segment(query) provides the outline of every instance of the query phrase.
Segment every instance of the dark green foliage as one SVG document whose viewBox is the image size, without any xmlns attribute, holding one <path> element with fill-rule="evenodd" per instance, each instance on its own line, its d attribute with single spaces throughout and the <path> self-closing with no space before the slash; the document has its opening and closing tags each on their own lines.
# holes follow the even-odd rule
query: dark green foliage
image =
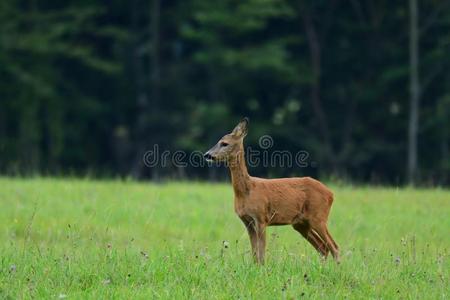
<svg viewBox="0 0 450 300">
<path fill-rule="evenodd" d="M 308 151 L 308 168 L 252 167 L 253 175 L 290 176 L 295 175 L 336 176 L 357 181 L 386 182 L 396 184 L 405 182 L 409 101 L 408 4 L 388 1 L 291 1 L 287 0 L 205 1 L 200 0 L 178 1 L 143 0 L 117 1 L 26 1 L 10 0 L 0 2 L 0 172 L 6 174 L 82 174 L 147 177 L 185 176 L 190 177 L 215 176 L 216 168 L 193 168 L 181 169 L 169 163 L 164 167 L 147 168 L 142 165 L 143 153 L 157 143 L 161 150 L 205 151 L 243 116 L 250 116 L 251 122 L 247 144 L 257 149 L 259 136 L 267 134 L 273 137 L 275 145 L 269 150 Z M 427 183 L 450 183 L 450 6 L 444 1 L 419 1 L 421 100 L 419 118 L 419 168 L 421 181 Z"/>
</svg>

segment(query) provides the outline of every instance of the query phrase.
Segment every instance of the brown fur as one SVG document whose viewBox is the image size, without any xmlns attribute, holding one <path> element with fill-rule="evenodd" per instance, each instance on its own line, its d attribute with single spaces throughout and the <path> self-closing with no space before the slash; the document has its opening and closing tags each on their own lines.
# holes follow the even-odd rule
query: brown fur
<svg viewBox="0 0 450 300">
<path fill-rule="evenodd" d="M 233 132 L 225 136 L 212 148 L 205 154 L 205 158 L 212 160 L 227 162 L 230 169 L 235 198 L 234 203 L 235 211 L 246 227 L 248 231 L 254 257 L 258 263 L 264 263 L 266 236 L 266 227 L 277 225 L 292 225 L 323 257 L 327 257 L 328 253 L 331 252 L 335 260 L 339 262 L 339 249 L 327 228 L 327 220 L 333 200 L 333 194 L 324 184 L 310 177 L 294 178 L 266 179 L 253 177 L 248 174 L 245 162 L 243 140 L 247 132 L 248 120 L 244 119 L 236 127 Z"/>
</svg>

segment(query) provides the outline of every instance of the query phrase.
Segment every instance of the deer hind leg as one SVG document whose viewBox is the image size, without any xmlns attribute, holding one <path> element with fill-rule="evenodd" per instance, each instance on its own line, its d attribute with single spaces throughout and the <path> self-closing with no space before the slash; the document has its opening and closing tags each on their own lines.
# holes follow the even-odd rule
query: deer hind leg
<svg viewBox="0 0 450 300">
<path fill-rule="evenodd" d="M 310 225 L 308 224 L 304 224 L 298 223 L 293 225 L 293 228 L 301 234 L 325 259 L 328 256 L 329 250 L 325 243 L 315 231 L 311 229 Z"/>
<path fill-rule="evenodd" d="M 326 231 L 328 236 L 333 244 L 336 250 L 339 251 L 339 247 L 332 237 L 327 227 L 326 226 Z"/>
<path fill-rule="evenodd" d="M 322 222 L 317 222 L 319 223 L 313 223 L 311 224 L 313 231 L 314 229 L 317 233 L 326 244 L 327 248 L 330 250 L 333 257 L 338 263 L 339 261 L 339 249 L 337 245 L 334 241 L 329 232 L 327 228 L 326 223 Z"/>
</svg>

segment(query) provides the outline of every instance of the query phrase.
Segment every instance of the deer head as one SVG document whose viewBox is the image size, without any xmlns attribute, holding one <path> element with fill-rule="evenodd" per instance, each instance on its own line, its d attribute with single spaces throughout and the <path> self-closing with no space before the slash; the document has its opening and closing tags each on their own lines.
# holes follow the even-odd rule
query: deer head
<svg viewBox="0 0 450 300">
<path fill-rule="evenodd" d="M 228 162 L 232 161 L 236 159 L 240 151 L 243 151 L 243 139 L 247 134 L 247 130 L 249 121 L 248 118 L 243 118 L 237 125 L 232 132 L 224 136 L 219 140 L 215 146 L 214 146 L 204 154 L 204 158 L 208 161 L 215 161 Z"/>
</svg>

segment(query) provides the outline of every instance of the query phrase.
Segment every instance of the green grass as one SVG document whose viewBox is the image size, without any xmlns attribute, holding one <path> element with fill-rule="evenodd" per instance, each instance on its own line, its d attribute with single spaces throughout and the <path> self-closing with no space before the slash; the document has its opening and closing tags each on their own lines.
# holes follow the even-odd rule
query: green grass
<svg viewBox="0 0 450 300">
<path fill-rule="evenodd" d="M 165 298 L 220 299 L 299 299 L 304 298 L 327 299 L 351 298 L 356 299 L 449 299 L 450 191 L 437 189 L 417 190 L 412 189 L 333 187 L 335 199 L 329 222 L 330 231 L 341 248 L 342 263 L 337 265 L 330 259 L 324 263 L 306 241 L 289 226 L 270 227 L 268 233 L 267 264 L 261 267 L 253 264 L 244 227 L 234 213 L 232 189 L 227 184 L 175 183 L 159 185 L 135 182 L 43 179 L 27 180 L 0 178 L 0 298 L 135 299 Z M 223 241 L 230 243 L 228 248 L 223 247 Z"/>
</svg>

